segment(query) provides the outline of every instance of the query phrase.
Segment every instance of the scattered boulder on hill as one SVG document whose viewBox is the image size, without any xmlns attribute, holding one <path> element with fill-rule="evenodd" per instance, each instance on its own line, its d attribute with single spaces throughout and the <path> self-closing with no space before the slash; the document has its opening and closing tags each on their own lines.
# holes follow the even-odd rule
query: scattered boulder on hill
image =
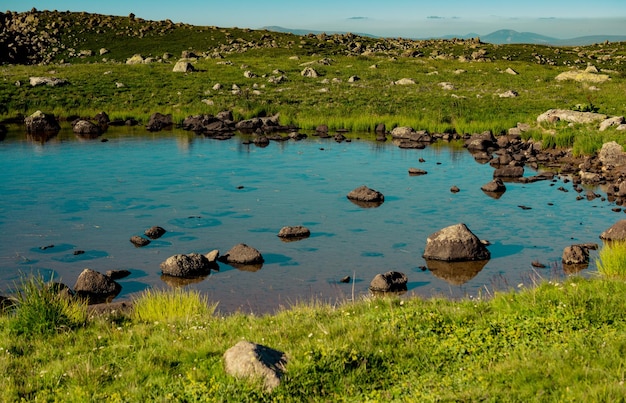
<svg viewBox="0 0 626 403">
<path fill-rule="evenodd" d="M 561 73 L 554 78 L 558 81 L 562 81 L 571 80 L 581 82 L 601 83 L 605 82 L 610 79 L 610 76 L 606 74 L 598 74 L 598 70 L 592 66 L 588 66 L 584 71 L 578 70 L 572 70 Z"/>
<path fill-rule="evenodd" d="M 34 86 L 46 85 L 51 87 L 62 86 L 70 83 L 67 80 L 59 78 L 53 77 L 30 77 L 29 80 L 31 86 L 36 87 Z"/>
<path fill-rule="evenodd" d="M 191 72 L 195 71 L 195 69 L 191 63 L 183 60 L 184 61 L 178 61 L 174 66 L 172 71 L 175 72 L 182 72 L 184 73 Z"/>
<path fill-rule="evenodd" d="M 465 224 L 461 223 L 444 228 L 430 235 L 427 239 L 426 247 L 423 256 L 425 259 L 450 261 L 465 261 L 486 260 L 490 259 L 490 252 L 475 234 L 471 232 Z"/>
<path fill-rule="evenodd" d="M 551 123 L 560 120 L 566 121 L 572 123 L 588 124 L 597 123 L 606 120 L 608 116 L 604 114 L 592 112 L 586 112 L 561 109 L 550 109 L 537 117 L 537 123 L 547 122 Z"/>
<path fill-rule="evenodd" d="M 139 54 L 136 54 L 126 60 L 126 64 L 132 65 L 135 64 L 142 64 L 144 63 L 144 59 L 143 56 Z"/>
</svg>

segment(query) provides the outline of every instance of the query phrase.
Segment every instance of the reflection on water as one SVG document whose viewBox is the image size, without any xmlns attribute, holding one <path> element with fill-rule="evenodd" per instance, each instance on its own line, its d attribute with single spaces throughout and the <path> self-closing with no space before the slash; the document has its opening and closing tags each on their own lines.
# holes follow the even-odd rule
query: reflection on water
<svg viewBox="0 0 626 403">
<path fill-rule="evenodd" d="M 149 287 L 183 286 L 198 290 L 219 303 L 219 310 L 267 312 L 297 301 L 338 301 L 361 295 L 369 295 L 368 286 L 374 275 L 392 270 L 403 272 L 409 277 L 408 295 L 473 295 L 497 282 L 517 284 L 533 271 L 549 277 L 557 266 L 562 276 L 573 271 L 560 265 L 562 250 L 569 245 L 597 241 L 599 234 L 620 219 L 608 201 L 576 200 L 576 192 L 564 193 L 556 188 L 571 187 L 571 183 L 538 182 L 530 184 L 507 183 L 507 190 L 496 199 L 479 188 L 493 179 L 493 167 L 476 162 L 473 156 L 457 144 L 440 143 L 421 149 L 400 149 L 391 142 L 375 142 L 367 133 L 343 143 L 311 136 L 303 141 L 271 142 L 266 148 L 244 143 L 248 136 L 219 141 L 179 130 L 151 133 L 140 127 L 111 128 L 101 139 L 79 139 L 66 128 L 52 138 L 37 138 L 12 129 L 0 144 L 0 292 L 9 289 L 25 274 L 38 272 L 72 285 L 85 267 L 98 271 L 126 269 L 132 274 L 118 282 L 123 286 L 119 298 L 128 298 Z M 262 267 L 238 268 L 219 262 L 219 271 L 184 283 L 161 276 L 159 264 L 176 253 L 206 253 L 215 249 L 224 251 L 242 242 L 259 250 L 266 260 Z M 481 239 L 490 240 L 491 261 L 452 267 L 425 261 L 422 256 L 428 235 L 455 223 L 464 223 Z M 345 197 L 353 189 L 363 184 L 384 194 L 386 203 L 365 209 Z M 163 238 L 137 249 L 128 239 L 157 224 L 167 231 Z M 285 225 L 305 225 L 312 234 L 297 242 L 284 242 L 276 235 Z M 410 176 L 406 171 L 415 165 L 428 172 L 424 175 Z M 544 262 L 549 269 L 532 268 L 531 262 Z M 591 266 L 575 272 L 588 273 L 596 269 Z M 457 194 L 449 191 L 454 184 L 461 189 Z M 339 282 L 348 275 L 354 282 Z M 526 175 L 537 174 L 528 168 Z"/>
</svg>

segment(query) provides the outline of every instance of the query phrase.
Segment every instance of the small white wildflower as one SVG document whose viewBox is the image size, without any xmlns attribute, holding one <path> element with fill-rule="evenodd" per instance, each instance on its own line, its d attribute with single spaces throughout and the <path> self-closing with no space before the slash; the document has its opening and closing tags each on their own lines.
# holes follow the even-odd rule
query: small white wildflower
<svg viewBox="0 0 626 403">
<path fill-rule="evenodd" d="M 522 283 L 520 283 L 516 286 L 519 288 L 523 288 L 524 286 L 524 284 Z"/>
</svg>

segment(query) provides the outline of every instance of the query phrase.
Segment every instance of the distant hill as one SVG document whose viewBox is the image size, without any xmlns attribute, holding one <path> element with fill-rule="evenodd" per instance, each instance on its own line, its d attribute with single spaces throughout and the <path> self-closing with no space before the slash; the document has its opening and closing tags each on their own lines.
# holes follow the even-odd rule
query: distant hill
<svg viewBox="0 0 626 403">
<path fill-rule="evenodd" d="M 626 35 L 601 35 L 585 36 L 568 39 L 560 39 L 529 32 L 520 32 L 513 30 L 502 29 L 483 36 L 476 33 L 471 33 L 463 35 L 452 35 L 424 38 L 406 38 L 409 39 L 450 39 L 454 38 L 463 39 L 467 39 L 479 37 L 482 42 L 494 44 L 533 44 L 557 46 L 585 46 L 608 41 L 611 42 L 622 42 L 626 41 Z M 318 34 L 322 33 L 333 34 L 344 34 L 347 32 L 337 31 L 322 31 L 299 29 L 293 29 L 276 26 L 267 26 L 262 28 L 270 31 L 286 33 L 291 33 L 297 35 Z M 357 33 L 353 32 L 354 34 L 376 38 L 378 36 L 364 33 Z"/>
</svg>

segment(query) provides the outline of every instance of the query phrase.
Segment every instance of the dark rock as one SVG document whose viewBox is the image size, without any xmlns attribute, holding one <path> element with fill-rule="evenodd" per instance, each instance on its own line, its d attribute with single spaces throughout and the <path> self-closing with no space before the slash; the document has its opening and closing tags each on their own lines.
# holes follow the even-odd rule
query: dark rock
<svg viewBox="0 0 626 403">
<path fill-rule="evenodd" d="M 351 281 L 351 277 L 349 276 L 344 276 L 346 277 L 342 277 L 339 281 L 342 283 L 349 283 Z"/>
<path fill-rule="evenodd" d="M 165 234 L 166 230 L 163 228 L 159 226 L 153 226 L 145 230 L 144 234 L 149 238 L 154 240 L 159 238 Z"/>
<path fill-rule="evenodd" d="M 117 270 L 108 270 L 105 274 L 105 275 L 114 280 L 122 279 L 123 278 L 128 277 L 131 273 L 129 270 L 121 269 Z"/>
<path fill-rule="evenodd" d="M 427 174 L 427 171 L 417 168 L 416 168 L 413 167 L 408 170 L 409 175 L 414 176 L 423 175 Z"/>
<path fill-rule="evenodd" d="M 303 226 L 285 226 L 278 232 L 278 237 L 283 238 L 294 239 L 301 239 L 306 238 L 310 236 L 310 230 Z"/>
<path fill-rule="evenodd" d="M 29 116 L 25 118 L 24 122 L 28 133 L 31 134 L 58 133 L 60 130 L 60 126 L 53 114 L 46 114 L 40 111 L 36 111 L 36 112 Z"/>
<path fill-rule="evenodd" d="M 222 261 L 228 264 L 251 265 L 258 264 L 262 264 L 264 260 L 260 252 L 254 248 L 251 247 L 243 243 L 240 243 L 231 248 L 226 254 L 220 257 L 220 261 Z"/>
<path fill-rule="evenodd" d="M 465 224 L 460 223 L 445 228 L 430 235 L 427 239 L 426 247 L 423 255 L 424 259 L 450 261 L 465 261 L 486 260 L 490 259 L 490 253 L 483 243 L 469 230 Z"/>
<path fill-rule="evenodd" d="M 150 242 L 150 240 L 136 235 L 130 238 L 130 242 L 134 244 L 137 247 L 142 247 L 148 245 Z"/>
<path fill-rule="evenodd" d="M 450 189 L 450 190 L 452 193 L 456 193 L 460 192 L 460 188 L 459 188 L 456 186 L 452 186 Z"/>
<path fill-rule="evenodd" d="M 380 123 L 376 125 L 375 129 L 375 133 L 378 134 L 383 134 L 383 136 L 386 132 L 386 126 L 384 123 Z"/>
<path fill-rule="evenodd" d="M 481 188 L 484 192 L 499 193 L 503 193 L 506 191 L 506 187 L 503 182 L 500 178 L 497 178 L 482 186 Z"/>
<path fill-rule="evenodd" d="M 589 249 L 587 245 L 581 244 L 576 244 L 564 248 L 562 256 L 562 262 L 565 266 L 565 264 L 571 265 L 588 264 L 589 262 Z"/>
<path fill-rule="evenodd" d="M 88 304 L 93 304 L 106 302 L 110 302 L 114 297 L 118 295 L 121 290 L 122 286 L 106 275 L 90 269 L 85 269 L 79 276 L 74 287 L 75 294 L 80 298 L 87 300 Z"/>
<path fill-rule="evenodd" d="M 223 356 L 224 360 L 225 372 L 230 375 L 240 378 L 246 378 L 254 380 L 261 380 L 266 391 L 270 391 L 279 385 L 287 363 L 287 357 L 283 352 L 261 345 L 245 341 L 240 341 L 234 346 L 228 349 Z"/>
<path fill-rule="evenodd" d="M 607 241 L 626 241 L 626 220 L 620 220 L 608 229 L 603 232 L 600 236 L 601 239 Z"/>
<path fill-rule="evenodd" d="M 87 120 L 79 119 L 72 123 L 72 128 L 74 133 L 81 135 L 98 136 L 103 133 L 101 127 Z"/>
<path fill-rule="evenodd" d="M 150 117 L 147 125 L 146 126 L 147 131 L 159 131 L 172 126 L 173 122 L 172 115 L 170 114 L 164 115 L 160 113 L 153 113 Z"/>
<path fill-rule="evenodd" d="M 175 277 L 190 278 L 202 276 L 209 274 L 211 269 L 215 267 L 215 263 L 211 263 L 206 256 L 196 253 L 189 254 L 178 254 L 171 256 L 161 263 L 160 266 L 162 274 Z"/>
<path fill-rule="evenodd" d="M 106 127 L 110 123 L 110 119 L 107 113 L 105 112 L 101 112 L 97 114 L 96 114 L 94 118 L 95 121 L 102 127 Z"/>
<path fill-rule="evenodd" d="M 496 178 L 521 178 L 524 173 L 524 168 L 520 166 L 506 166 L 494 170 L 493 177 Z"/>
<path fill-rule="evenodd" d="M 369 289 L 375 292 L 401 292 L 407 290 L 407 284 L 408 280 L 407 276 L 403 273 L 395 271 L 388 271 L 388 272 L 376 275 L 371 281 Z"/>
<path fill-rule="evenodd" d="M 366 186 L 361 186 L 348 193 L 347 198 L 351 200 L 359 201 L 364 202 L 374 202 L 372 203 L 380 202 L 384 202 L 384 196 L 381 192 L 371 189 Z"/>
</svg>

